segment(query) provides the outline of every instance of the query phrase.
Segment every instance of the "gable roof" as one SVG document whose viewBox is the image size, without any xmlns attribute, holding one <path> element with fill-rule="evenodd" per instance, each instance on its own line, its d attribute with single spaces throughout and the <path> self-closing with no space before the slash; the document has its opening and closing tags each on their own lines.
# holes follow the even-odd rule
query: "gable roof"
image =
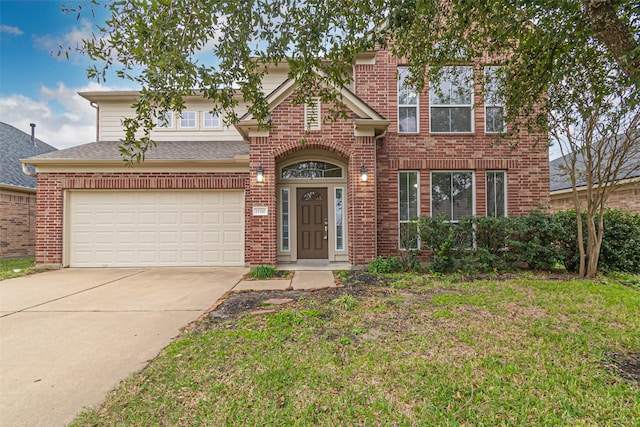
<svg viewBox="0 0 640 427">
<path fill-rule="evenodd" d="M 343 87 L 334 89 L 340 93 L 341 100 L 345 105 L 349 109 L 353 112 L 356 125 L 365 126 L 372 126 L 381 129 L 386 129 L 390 122 L 376 111 L 349 89 L 343 85 Z M 287 79 L 268 95 L 266 96 L 267 104 L 270 112 L 287 99 L 294 91 L 297 85 L 293 79 Z M 258 128 L 258 123 L 252 114 L 246 112 L 235 125 L 239 132 L 246 138 L 249 131 Z"/>
<path fill-rule="evenodd" d="M 57 151 L 57 149 L 36 138 L 33 142 L 30 135 L 6 123 L 0 122 L 0 185 L 4 185 L 34 189 L 36 188 L 36 181 L 35 177 L 28 176 L 23 173 L 20 159 L 51 152 Z"/>
<path fill-rule="evenodd" d="M 566 169 L 564 157 L 560 157 L 550 162 L 550 192 L 567 190 L 572 188 L 571 182 Z M 640 150 L 635 156 L 631 156 L 622 167 L 618 177 L 616 177 L 616 181 L 626 179 L 633 179 L 640 178 L 640 154 Z M 585 169 L 584 161 L 578 155 L 576 165 L 576 169 L 580 171 Z M 586 182 L 583 177 L 577 175 L 577 180 L 576 184 L 577 188 L 586 186 Z"/>
<path fill-rule="evenodd" d="M 178 163 L 182 161 L 191 162 L 243 162 L 248 161 L 249 146 L 243 141 L 157 141 L 155 147 L 151 147 L 145 154 L 145 163 L 155 164 L 160 163 Z M 124 164 L 119 148 L 123 142 L 117 141 L 99 141 L 24 159 L 24 163 L 35 165 L 72 164 L 77 165 L 98 163 L 103 164 L 120 165 Z"/>
</svg>

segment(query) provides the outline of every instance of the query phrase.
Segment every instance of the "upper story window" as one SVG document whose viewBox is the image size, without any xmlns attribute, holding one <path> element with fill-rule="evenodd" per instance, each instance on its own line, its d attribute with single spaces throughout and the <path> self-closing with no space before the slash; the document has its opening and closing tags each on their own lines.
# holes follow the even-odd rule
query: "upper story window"
<svg viewBox="0 0 640 427">
<path fill-rule="evenodd" d="M 498 88 L 500 83 L 500 79 L 503 78 L 503 74 L 502 67 L 496 66 L 484 66 L 485 82 L 484 90 L 485 120 L 485 133 L 500 133 L 505 131 L 504 114 L 504 99 L 499 93 Z"/>
<path fill-rule="evenodd" d="M 325 178 L 342 178 L 343 174 L 342 169 L 340 166 L 325 162 L 317 161 L 306 161 L 289 165 L 282 168 L 282 178 L 287 179 L 297 178 L 302 179 Z"/>
<path fill-rule="evenodd" d="M 321 106 L 319 98 L 312 98 L 309 102 L 305 104 L 304 113 L 304 121 L 306 130 L 321 130 Z"/>
<path fill-rule="evenodd" d="M 196 120 L 197 115 L 195 111 L 185 111 L 180 114 L 180 129 L 195 129 L 197 126 L 197 118 Z"/>
<path fill-rule="evenodd" d="M 165 112 L 164 114 L 157 117 L 157 127 L 162 128 L 166 128 L 168 129 L 173 128 L 173 112 Z"/>
<path fill-rule="evenodd" d="M 469 66 L 450 66 L 441 68 L 439 81 L 430 82 L 430 114 L 431 132 L 439 133 L 473 132 L 472 122 L 473 118 L 472 112 L 473 94 L 473 69 Z"/>
<path fill-rule="evenodd" d="M 216 114 L 209 112 L 203 112 L 203 127 L 206 128 L 220 128 L 221 124 L 220 117 Z"/>
<path fill-rule="evenodd" d="M 419 131 L 418 120 L 418 94 L 415 89 L 406 83 L 406 79 L 409 74 L 409 69 L 406 67 L 398 67 L 398 133 L 416 133 Z"/>
</svg>

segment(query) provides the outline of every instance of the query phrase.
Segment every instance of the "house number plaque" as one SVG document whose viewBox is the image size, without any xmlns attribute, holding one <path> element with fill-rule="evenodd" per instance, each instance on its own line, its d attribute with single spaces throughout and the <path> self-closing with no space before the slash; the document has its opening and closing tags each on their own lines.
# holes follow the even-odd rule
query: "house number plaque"
<svg viewBox="0 0 640 427">
<path fill-rule="evenodd" d="M 268 214 L 268 207 L 255 206 L 254 208 L 253 206 L 253 216 L 267 216 Z"/>
</svg>

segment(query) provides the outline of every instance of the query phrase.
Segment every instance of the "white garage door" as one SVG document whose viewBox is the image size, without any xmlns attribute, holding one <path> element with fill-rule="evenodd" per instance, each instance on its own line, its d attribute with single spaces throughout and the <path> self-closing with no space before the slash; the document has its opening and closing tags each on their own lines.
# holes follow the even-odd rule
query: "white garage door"
<svg viewBox="0 0 640 427">
<path fill-rule="evenodd" d="M 223 190 L 199 191 L 80 191 L 70 192 L 67 212 L 68 238 L 68 258 L 70 267 L 128 267 L 151 266 L 244 266 L 244 193 L 240 190 Z"/>
</svg>

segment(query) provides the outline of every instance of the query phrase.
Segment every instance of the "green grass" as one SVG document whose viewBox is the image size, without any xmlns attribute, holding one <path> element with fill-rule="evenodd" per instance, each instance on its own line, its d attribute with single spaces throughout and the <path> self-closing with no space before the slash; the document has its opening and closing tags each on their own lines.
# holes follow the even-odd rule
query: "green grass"
<svg viewBox="0 0 640 427">
<path fill-rule="evenodd" d="M 131 376 L 109 394 L 103 407 L 83 413 L 73 424 L 78 426 L 109 425 L 258 425 L 297 426 L 318 425 L 531 426 L 634 425 L 640 417 L 639 385 L 622 380 L 610 363 L 613 354 L 640 354 L 640 291 L 615 282 L 605 284 L 588 281 L 550 281 L 531 278 L 497 281 L 461 282 L 405 275 L 396 277 L 404 286 L 356 286 L 327 292 L 314 292 L 268 315 L 240 314 L 232 318 L 203 324 L 200 332 L 187 332 L 167 347 L 146 369 Z"/>
<path fill-rule="evenodd" d="M 0 260 L 0 280 L 23 276 L 29 274 L 35 273 L 34 266 L 35 268 L 34 258 L 30 257 L 31 258 L 23 258 L 7 260 Z"/>
</svg>

